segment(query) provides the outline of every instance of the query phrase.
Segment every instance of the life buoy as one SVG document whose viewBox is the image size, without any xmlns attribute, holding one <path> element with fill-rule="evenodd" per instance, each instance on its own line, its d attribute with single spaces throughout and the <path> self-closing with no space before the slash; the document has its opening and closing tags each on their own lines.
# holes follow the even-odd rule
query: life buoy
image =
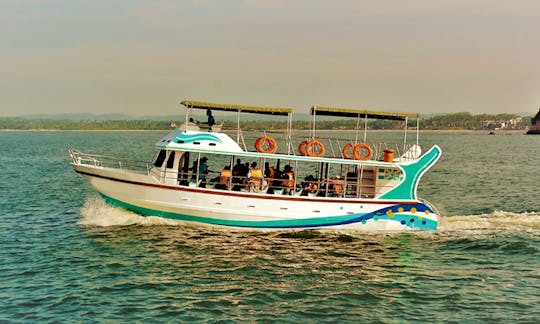
<svg viewBox="0 0 540 324">
<path fill-rule="evenodd" d="M 258 152 L 263 153 L 274 153 L 277 149 L 277 143 L 274 138 L 266 135 L 259 138 L 255 141 L 255 147 Z"/>
<path fill-rule="evenodd" d="M 307 156 L 316 157 L 320 157 L 324 156 L 325 150 L 324 144 L 321 142 L 316 140 L 312 140 L 307 143 L 306 148 L 306 152 Z"/>
<path fill-rule="evenodd" d="M 345 159 L 353 159 L 353 153 L 355 145 L 351 143 L 349 143 L 345 145 L 342 150 L 342 154 Z"/>
<path fill-rule="evenodd" d="M 304 156 L 308 155 L 306 153 L 306 146 L 308 143 L 308 141 L 304 141 L 299 144 L 298 149 L 300 155 Z"/>
<path fill-rule="evenodd" d="M 362 143 L 355 146 L 353 151 L 353 155 L 356 160 L 368 160 L 372 157 L 373 153 L 373 151 L 370 146 L 364 143 Z M 362 150 L 366 150 L 366 154 L 362 154 Z"/>
</svg>

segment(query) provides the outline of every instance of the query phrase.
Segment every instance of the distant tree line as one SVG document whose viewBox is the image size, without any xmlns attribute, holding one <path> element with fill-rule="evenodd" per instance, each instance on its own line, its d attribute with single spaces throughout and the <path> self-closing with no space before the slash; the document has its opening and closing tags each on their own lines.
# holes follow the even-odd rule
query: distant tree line
<svg viewBox="0 0 540 324">
<path fill-rule="evenodd" d="M 59 130 L 158 130 L 171 128 L 170 122 L 147 120 L 83 120 L 79 121 L 69 120 L 30 119 L 19 118 L 0 118 L 0 129 L 8 129 L 21 130 L 36 129 Z"/>
<path fill-rule="evenodd" d="M 422 119 L 420 125 L 421 129 L 448 130 L 479 130 L 483 129 L 485 125 L 484 122 L 491 121 L 508 123 L 508 121 L 515 119 L 519 119 L 519 116 L 512 114 L 501 114 L 491 115 L 487 114 L 473 115 L 467 112 L 458 113 L 435 116 L 430 118 Z M 522 120 L 520 123 L 515 125 L 514 129 L 523 129 L 529 124 L 526 124 L 531 118 L 521 118 Z"/>
<path fill-rule="evenodd" d="M 173 124 L 180 125 L 183 121 L 171 121 L 167 122 L 151 120 L 82 120 L 78 121 L 68 120 L 30 119 L 15 117 L 0 118 L 0 129 L 27 130 L 35 129 L 58 130 L 164 130 L 171 129 Z M 487 120 L 506 121 L 520 117 L 513 114 L 504 114 L 490 115 L 486 114 L 474 115 L 467 112 L 441 115 L 420 119 L 420 129 L 443 130 L 482 130 Z M 335 120 L 318 120 L 316 124 L 317 129 L 326 130 L 334 130 L 364 128 L 364 122 L 353 119 L 337 119 Z M 287 125 L 284 120 L 260 120 L 258 121 L 241 121 L 241 128 L 246 130 L 285 129 Z M 404 121 L 372 120 L 368 122 L 368 129 L 376 130 L 381 129 L 401 129 L 404 125 Z M 306 130 L 311 128 L 309 120 L 292 122 L 293 129 Z M 224 120 L 223 129 L 236 128 L 236 122 Z M 531 118 L 523 118 L 523 122 L 513 127 L 516 129 L 524 129 Z M 416 127 L 416 121 L 409 121 L 409 127 Z"/>
</svg>

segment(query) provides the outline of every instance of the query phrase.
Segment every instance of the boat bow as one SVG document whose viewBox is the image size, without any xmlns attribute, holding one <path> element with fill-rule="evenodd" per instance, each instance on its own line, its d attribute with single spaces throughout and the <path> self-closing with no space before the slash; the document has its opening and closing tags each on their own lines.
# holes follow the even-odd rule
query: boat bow
<svg viewBox="0 0 540 324">
<path fill-rule="evenodd" d="M 402 182 L 394 188 L 380 197 L 380 199 L 410 199 L 417 200 L 416 196 L 418 184 L 422 176 L 426 172 L 437 162 L 441 155 L 441 150 L 438 145 L 434 145 L 431 149 L 424 154 L 421 158 L 411 163 L 397 165 L 403 170 L 405 176 Z"/>
</svg>

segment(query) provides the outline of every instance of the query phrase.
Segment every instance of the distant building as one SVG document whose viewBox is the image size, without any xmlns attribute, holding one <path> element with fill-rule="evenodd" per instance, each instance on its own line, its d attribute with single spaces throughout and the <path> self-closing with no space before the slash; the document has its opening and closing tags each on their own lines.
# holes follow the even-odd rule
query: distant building
<svg viewBox="0 0 540 324">
<path fill-rule="evenodd" d="M 515 129 L 523 129 L 524 125 L 523 124 L 523 118 L 521 117 L 517 117 L 509 120 L 484 120 L 483 123 L 483 129 L 488 130 L 499 130 L 508 129 L 506 130 Z"/>
</svg>

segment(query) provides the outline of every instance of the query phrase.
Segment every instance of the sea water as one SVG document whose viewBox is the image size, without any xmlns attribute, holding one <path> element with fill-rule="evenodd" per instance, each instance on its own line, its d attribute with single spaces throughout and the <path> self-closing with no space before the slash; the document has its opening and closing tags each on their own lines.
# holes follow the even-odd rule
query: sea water
<svg viewBox="0 0 540 324">
<path fill-rule="evenodd" d="M 164 132 L 0 132 L 0 322 L 309 322 L 537 322 L 540 317 L 540 171 L 540 136 L 527 136 L 517 133 L 489 136 L 484 133 L 422 133 L 420 144 L 425 148 L 438 143 L 444 152 L 441 160 L 421 181 L 418 194 L 437 206 L 443 215 L 439 231 L 375 234 L 340 231 L 262 232 L 215 229 L 202 226 L 187 226 L 159 218 L 144 217 L 106 205 L 84 179 L 72 170 L 67 151 L 71 147 L 87 152 L 147 160 L 153 156 L 153 146 Z"/>
</svg>

